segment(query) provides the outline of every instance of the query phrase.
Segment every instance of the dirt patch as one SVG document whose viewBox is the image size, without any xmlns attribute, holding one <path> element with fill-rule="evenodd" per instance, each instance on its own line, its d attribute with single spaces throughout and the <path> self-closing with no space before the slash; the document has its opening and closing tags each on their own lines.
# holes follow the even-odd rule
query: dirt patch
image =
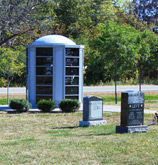
<svg viewBox="0 0 158 165">
<path fill-rule="evenodd" d="M 24 94 L 9 94 L 9 98 L 26 98 L 26 95 Z M 0 98 L 7 98 L 7 95 L 5 94 L 0 94 Z"/>
</svg>

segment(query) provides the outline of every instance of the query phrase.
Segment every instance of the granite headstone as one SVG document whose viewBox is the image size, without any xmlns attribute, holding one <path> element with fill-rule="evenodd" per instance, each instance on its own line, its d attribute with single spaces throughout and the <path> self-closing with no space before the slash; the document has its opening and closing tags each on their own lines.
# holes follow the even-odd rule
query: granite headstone
<svg viewBox="0 0 158 165">
<path fill-rule="evenodd" d="M 82 126 L 89 126 L 102 125 L 106 125 L 106 120 L 103 120 L 103 99 L 95 96 L 87 96 L 83 98 L 83 121 L 80 121 L 79 125 Z"/>
<path fill-rule="evenodd" d="M 147 126 L 144 126 L 144 94 L 143 92 L 131 91 L 121 92 L 121 126 L 117 126 L 116 129 L 116 133 L 126 133 L 143 132 L 147 132 Z"/>
</svg>

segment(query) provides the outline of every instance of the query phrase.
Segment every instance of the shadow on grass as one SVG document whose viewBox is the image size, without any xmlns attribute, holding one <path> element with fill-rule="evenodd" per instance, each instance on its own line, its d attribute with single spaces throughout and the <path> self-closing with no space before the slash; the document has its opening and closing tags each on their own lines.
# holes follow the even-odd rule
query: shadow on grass
<svg viewBox="0 0 158 165">
<path fill-rule="evenodd" d="M 97 134 L 93 134 L 83 135 L 79 135 L 80 137 L 84 137 L 97 136 L 105 136 L 114 134 L 116 132 L 108 132 L 110 133 L 105 133 Z"/>
<path fill-rule="evenodd" d="M 58 130 L 65 129 L 72 129 L 79 128 L 79 126 L 71 126 L 67 127 L 55 127 L 51 129 L 57 129 L 55 130 L 60 129 Z"/>
<path fill-rule="evenodd" d="M 110 135 L 115 134 L 115 129 L 111 130 L 107 129 L 109 130 L 104 130 L 106 131 L 102 133 L 100 132 L 99 134 L 99 131 L 95 132 L 90 132 L 88 133 L 87 131 L 87 134 L 84 134 L 84 131 L 82 135 L 76 135 L 79 137 L 84 137 L 99 136 L 106 136 Z M 67 131 L 78 128 L 82 128 L 85 129 L 90 127 L 86 127 L 74 126 L 69 126 L 67 127 L 55 127 L 51 129 L 54 130 L 60 130 L 58 131 L 63 130 L 67 130 Z M 91 129 L 90 131 L 92 131 Z"/>
</svg>

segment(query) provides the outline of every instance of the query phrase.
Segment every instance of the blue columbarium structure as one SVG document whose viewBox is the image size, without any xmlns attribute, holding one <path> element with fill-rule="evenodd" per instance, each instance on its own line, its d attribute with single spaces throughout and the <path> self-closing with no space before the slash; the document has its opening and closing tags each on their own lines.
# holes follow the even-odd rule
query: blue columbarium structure
<svg viewBox="0 0 158 165">
<path fill-rule="evenodd" d="M 57 107 L 59 103 L 62 99 L 77 99 L 82 103 L 83 93 L 83 51 L 84 45 L 76 45 L 73 41 L 66 37 L 59 35 L 48 35 L 40 38 L 35 41 L 30 45 L 27 45 L 27 56 L 26 60 L 27 68 L 27 74 L 26 89 L 27 97 L 33 108 L 36 108 L 37 102 L 42 99 L 52 99 L 55 103 Z"/>
</svg>

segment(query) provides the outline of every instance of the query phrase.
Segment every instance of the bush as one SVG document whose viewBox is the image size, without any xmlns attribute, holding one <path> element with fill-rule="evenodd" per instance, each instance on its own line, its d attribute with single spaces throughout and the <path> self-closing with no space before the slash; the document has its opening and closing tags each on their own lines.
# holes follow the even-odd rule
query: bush
<svg viewBox="0 0 158 165">
<path fill-rule="evenodd" d="M 59 108 L 64 112 L 73 112 L 77 111 L 80 107 L 80 102 L 77 100 L 66 99 L 62 100 L 59 104 Z"/>
<path fill-rule="evenodd" d="M 15 111 L 18 112 L 25 112 L 29 110 L 31 108 L 31 104 L 25 99 L 12 99 L 9 106 L 13 109 L 17 110 Z"/>
<path fill-rule="evenodd" d="M 40 100 L 37 104 L 37 108 L 43 111 L 44 112 L 49 112 L 53 109 L 55 108 L 55 104 L 54 101 L 50 100 L 47 100 L 44 99 Z"/>
</svg>

